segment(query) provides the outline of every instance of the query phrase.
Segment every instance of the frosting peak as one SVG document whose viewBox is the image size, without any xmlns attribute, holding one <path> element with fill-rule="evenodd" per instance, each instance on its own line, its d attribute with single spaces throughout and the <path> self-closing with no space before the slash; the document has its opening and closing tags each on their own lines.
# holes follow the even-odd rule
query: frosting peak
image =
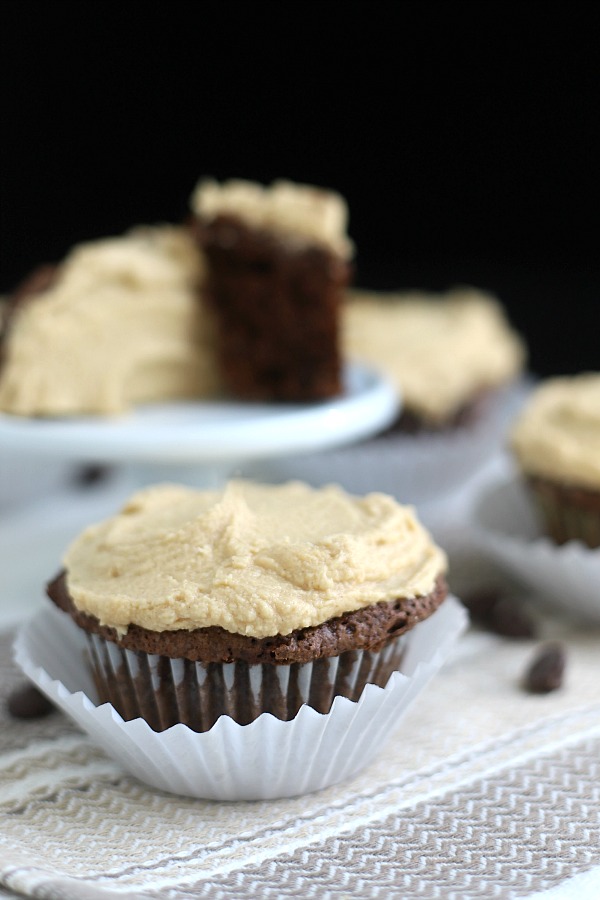
<svg viewBox="0 0 600 900">
<path fill-rule="evenodd" d="M 314 242 L 326 245 L 345 258 L 352 256 L 353 246 L 346 234 L 348 212 L 346 202 L 338 193 L 313 186 L 297 184 L 286 180 L 279 180 L 266 187 L 254 182 L 238 179 L 232 179 L 221 184 L 213 180 L 207 179 L 199 182 L 191 198 L 191 206 L 196 215 L 208 221 L 219 215 L 235 216 L 253 227 L 281 232 L 290 241 Z"/>
</svg>

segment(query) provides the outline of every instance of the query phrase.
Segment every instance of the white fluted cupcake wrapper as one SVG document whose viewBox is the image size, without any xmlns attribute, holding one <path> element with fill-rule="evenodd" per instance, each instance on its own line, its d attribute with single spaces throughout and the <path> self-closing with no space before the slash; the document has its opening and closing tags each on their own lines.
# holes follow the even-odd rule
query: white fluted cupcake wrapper
<svg viewBox="0 0 600 900">
<path fill-rule="evenodd" d="M 509 574 L 521 582 L 541 601 L 576 618 L 600 624 L 600 549 L 591 549 L 577 540 L 559 546 L 543 534 L 530 496 L 521 480 L 513 475 L 489 486 L 479 499 L 473 513 L 472 531 L 474 539 L 486 555 Z"/>
<path fill-rule="evenodd" d="M 91 675 L 85 661 L 85 636 L 68 617 L 53 608 L 43 610 L 19 632 L 15 645 L 15 659 L 26 675 L 126 770 L 154 788 L 194 797 L 222 800 L 271 799 L 302 794 L 321 789 L 353 775 L 370 762 L 420 691 L 440 668 L 467 623 L 467 615 L 460 602 L 449 596 L 437 611 L 410 631 L 402 659 L 402 672 L 393 672 L 385 688 L 368 684 L 356 702 L 337 696 L 328 715 L 303 705 L 293 720 L 284 722 L 265 712 L 248 725 L 240 725 L 223 714 L 208 732 L 197 733 L 181 723 L 157 733 L 142 719 L 126 721 L 107 703 L 97 707 L 90 698 L 96 697 Z"/>
</svg>

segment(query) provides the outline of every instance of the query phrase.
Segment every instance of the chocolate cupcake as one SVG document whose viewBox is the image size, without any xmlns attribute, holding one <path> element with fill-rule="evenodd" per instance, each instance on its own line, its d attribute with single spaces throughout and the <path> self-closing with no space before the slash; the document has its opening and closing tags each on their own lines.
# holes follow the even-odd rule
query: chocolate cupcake
<svg viewBox="0 0 600 900">
<path fill-rule="evenodd" d="M 296 481 L 278 487 L 234 480 L 222 491 L 198 491 L 171 485 L 151 487 L 135 494 L 117 516 L 87 529 L 67 550 L 64 570 L 48 587 L 50 597 L 86 635 L 90 662 L 100 702 L 110 702 L 125 720 L 141 717 L 157 732 L 181 722 L 197 732 L 208 731 L 223 714 L 240 724 L 251 723 L 265 711 L 282 720 L 292 720 L 304 704 L 326 715 L 337 695 L 358 701 L 367 683 L 384 687 L 393 672 L 401 667 L 407 637 L 441 606 L 446 596 L 445 558 L 410 510 L 381 493 L 356 498 L 333 486 L 318 491 Z"/>
<path fill-rule="evenodd" d="M 511 435 L 511 446 L 528 486 L 542 523 L 548 535 L 558 544 L 577 539 L 592 549 L 600 547 L 600 373 L 586 373 L 574 376 L 550 379 L 537 388 L 514 426 Z"/>
</svg>

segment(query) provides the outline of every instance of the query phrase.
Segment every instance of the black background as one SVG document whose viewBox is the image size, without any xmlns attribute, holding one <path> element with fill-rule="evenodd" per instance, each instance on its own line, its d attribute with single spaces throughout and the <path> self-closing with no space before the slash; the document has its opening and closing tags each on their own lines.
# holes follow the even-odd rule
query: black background
<svg viewBox="0 0 600 900">
<path fill-rule="evenodd" d="M 1 290 L 6 292 L 37 263 L 59 259 L 74 242 L 120 232 L 139 222 L 178 221 L 186 215 L 189 194 L 200 176 L 245 177 L 267 182 L 279 176 L 335 188 L 345 195 L 351 211 L 350 231 L 357 245 L 356 284 L 377 288 L 445 288 L 458 283 L 471 283 L 497 292 L 530 345 L 532 370 L 542 375 L 600 368 L 600 281 L 598 211 L 599 28 L 595 3 L 529 2 L 256 2 L 40 2 L 5 0 L 1 8 Z"/>
</svg>

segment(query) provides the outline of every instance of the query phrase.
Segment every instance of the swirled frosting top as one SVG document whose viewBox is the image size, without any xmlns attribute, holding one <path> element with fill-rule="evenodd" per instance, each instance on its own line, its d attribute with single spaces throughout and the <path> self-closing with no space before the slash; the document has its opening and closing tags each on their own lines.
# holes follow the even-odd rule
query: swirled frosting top
<svg viewBox="0 0 600 900">
<path fill-rule="evenodd" d="M 556 480 L 567 484 L 600 490 L 600 373 L 585 373 L 575 376 L 549 379 L 536 389 L 514 425 L 511 435 L 511 446 L 523 469 L 526 473 Z"/>
<path fill-rule="evenodd" d="M 357 498 L 334 486 L 315 490 L 298 481 L 276 486 L 233 480 L 222 491 L 199 491 L 176 485 L 159 485 L 137 492 L 116 516 L 86 529 L 73 543 L 64 557 L 69 592 L 78 608 L 123 633 L 131 623 L 156 631 L 218 626 L 234 633 L 260 638 L 321 624 L 329 619 L 378 602 L 428 595 L 446 566 L 446 558 L 417 520 L 412 509 L 398 504 L 392 497 L 376 493 Z"/>
</svg>

